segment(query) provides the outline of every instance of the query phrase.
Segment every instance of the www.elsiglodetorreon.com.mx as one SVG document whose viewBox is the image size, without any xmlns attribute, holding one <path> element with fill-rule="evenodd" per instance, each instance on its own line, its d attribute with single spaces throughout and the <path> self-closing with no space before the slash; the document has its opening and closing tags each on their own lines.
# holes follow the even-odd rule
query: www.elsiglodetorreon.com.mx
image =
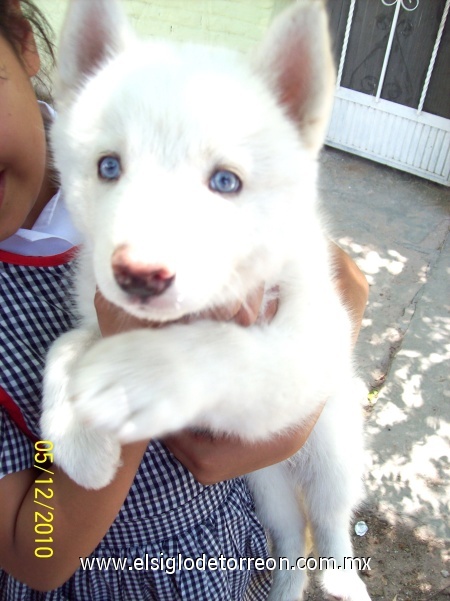
<svg viewBox="0 0 450 601">
<path fill-rule="evenodd" d="M 152 556 L 145 554 L 141 557 L 128 558 L 124 557 L 98 557 L 80 558 L 80 565 L 83 570 L 97 570 L 104 571 L 109 570 L 164 571 L 168 574 L 172 574 L 177 571 L 210 570 L 255 570 L 259 571 L 288 570 L 298 570 L 347 569 L 370 570 L 371 557 L 344 557 L 340 564 L 334 557 L 300 557 L 292 562 L 286 557 L 273 558 L 275 557 L 260 558 L 246 557 L 238 558 L 221 555 L 217 557 L 209 557 L 204 554 L 195 558 L 187 557 L 180 554 L 174 557 L 166 556 L 162 553 L 158 556 Z"/>
</svg>

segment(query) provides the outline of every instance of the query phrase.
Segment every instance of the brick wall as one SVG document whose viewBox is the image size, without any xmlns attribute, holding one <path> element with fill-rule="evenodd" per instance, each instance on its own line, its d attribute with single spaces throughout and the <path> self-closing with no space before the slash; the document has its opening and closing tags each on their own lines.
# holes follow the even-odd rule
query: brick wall
<svg viewBox="0 0 450 601">
<path fill-rule="evenodd" d="M 127 12 L 134 27 L 140 34 L 159 37 L 168 37 L 177 40 L 187 40 L 211 44 L 228 45 L 240 50 L 245 50 L 255 44 L 263 35 L 274 13 L 293 0 L 123 0 Z M 68 0 L 34 0 L 47 16 L 56 32 L 59 33 Z"/>
</svg>

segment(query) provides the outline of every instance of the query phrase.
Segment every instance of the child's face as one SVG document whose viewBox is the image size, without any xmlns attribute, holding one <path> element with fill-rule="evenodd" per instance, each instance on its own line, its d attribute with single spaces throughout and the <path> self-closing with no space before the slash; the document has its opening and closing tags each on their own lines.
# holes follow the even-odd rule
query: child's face
<svg viewBox="0 0 450 601">
<path fill-rule="evenodd" d="M 35 95 L 29 78 L 36 74 L 39 68 L 39 58 L 34 46 L 32 34 L 24 34 L 24 44 L 17 48 L 18 56 L 8 42 L 0 36 L 0 240 L 7 238 L 21 227 L 31 227 L 48 200 L 42 197 L 42 193 L 46 168 L 46 143 L 42 119 Z"/>
</svg>

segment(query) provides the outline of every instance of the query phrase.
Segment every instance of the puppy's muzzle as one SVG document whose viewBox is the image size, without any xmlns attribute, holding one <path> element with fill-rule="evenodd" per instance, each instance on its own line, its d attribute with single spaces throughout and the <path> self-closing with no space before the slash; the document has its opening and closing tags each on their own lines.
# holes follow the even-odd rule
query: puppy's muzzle
<svg viewBox="0 0 450 601">
<path fill-rule="evenodd" d="M 158 264 L 149 264 L 138 261 L 132 257 L 131 249 L 125 245 L 120 245 L 114 252 L 112 256 L 112 268 L 115 280 L 121 289 L 131 296 L 137 297 L 143 300 L 160 295 L 168 289 L 175 279 L 175 275 L 168 267 Z"/>
</svg>

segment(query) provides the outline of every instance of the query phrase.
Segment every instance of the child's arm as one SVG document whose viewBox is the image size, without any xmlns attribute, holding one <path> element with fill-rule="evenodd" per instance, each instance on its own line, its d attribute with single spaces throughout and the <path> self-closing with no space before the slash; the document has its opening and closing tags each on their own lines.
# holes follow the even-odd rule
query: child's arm
<svg viewBox="0 0 450 601">
<path fill-rule="evenodd" d="M 145 441 L 124 446 L 122 450 L 123 463 L 110 485 L 98 491 L 87 490 L 77 485 L 55 466 L 51 467 L 54 472 L 52 487 L 53 497 L 47 502 L 53 509 L 53 541 L 50 545 L 54 552 L 51 558 L 36 558 L 34 552 L 36 547 L 43 546 L 33 541 L 40 536 L 35 534 L 35 511 L 39 511 L 40 507 L 34 503 L 36 489 L 44 487 L 34 483 L 36 479 L 42 478 L 42 473 L 32 469 L 8 475 L 0 480 L 0 564 L 3 569 L 32 588 L 44 591 L 57 588 L 70 578 L 80 565 L 79 558 L 89 556 L 104 536 L 117 515 L 128 493 L 149 441 Z M 42 509 L 43 513 L 47 516 L 47 509 Z"/>
<path fill-rule="evenodd" d="M 317 413 L 311 420 L 308 425 L 278 436 L 268 441 L 249 443 L 235 437 L 211 437 L 186 430 L 164 438 L 164 443 L 183 465 L 193 474 L 197 481 L 207 485 L 234 478 L 285 460 L 293 455 L 304 445 L 312 430 L 321 412 L 323 405 Z"/>
</svg>

